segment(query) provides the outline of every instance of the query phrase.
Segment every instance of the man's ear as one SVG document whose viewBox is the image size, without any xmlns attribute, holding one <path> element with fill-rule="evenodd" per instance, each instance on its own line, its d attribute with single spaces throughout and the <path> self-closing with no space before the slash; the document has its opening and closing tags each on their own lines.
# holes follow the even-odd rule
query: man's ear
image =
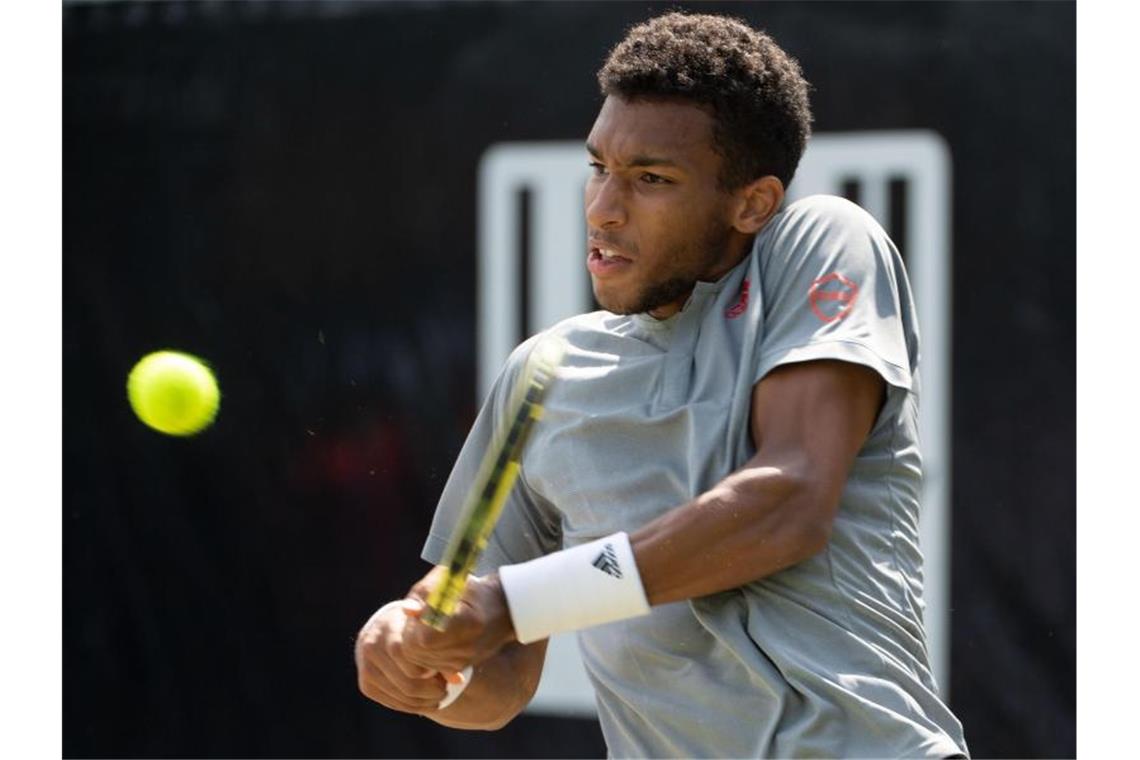
<svg viewBox="0 0 1140 760">
<path fill-rule="evenodd" d="M 737 200 L 732 225 L 740 233 L 750 235 L 757 233 L 780 208 L 785 194 L 783 183 L 776 176 L 768 175 L 754 181 L 736 191 Z"/>
</svg>

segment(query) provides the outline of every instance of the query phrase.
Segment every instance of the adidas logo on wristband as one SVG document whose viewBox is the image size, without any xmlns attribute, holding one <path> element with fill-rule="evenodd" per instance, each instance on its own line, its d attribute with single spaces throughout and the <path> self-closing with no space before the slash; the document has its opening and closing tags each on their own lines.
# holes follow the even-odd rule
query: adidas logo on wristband
<svg viewBox="0 0 1140 760">
<path fill-rule="evenodd" d="M 622 579 L 623 575 L 614 550 L 612 544 L 606 543 L 603 550 L 593 561 L 592 565 L 603 572 L 618 579 Z"/>
</svg>

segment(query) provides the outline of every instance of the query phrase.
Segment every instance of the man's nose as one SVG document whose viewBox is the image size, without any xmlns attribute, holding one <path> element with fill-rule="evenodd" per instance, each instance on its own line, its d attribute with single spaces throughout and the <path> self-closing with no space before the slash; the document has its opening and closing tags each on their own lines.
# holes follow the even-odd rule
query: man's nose
<svg viewBox="0 0 1140 760">
<path fill-rule="evenodd" d="M 611 175 L 594 178 L 586 187 L 586 218 L 590 227 L 600 229 L 617 227 L 625 223 L 627 219 L 625 196 L 620 180 Z"/>
</svg>

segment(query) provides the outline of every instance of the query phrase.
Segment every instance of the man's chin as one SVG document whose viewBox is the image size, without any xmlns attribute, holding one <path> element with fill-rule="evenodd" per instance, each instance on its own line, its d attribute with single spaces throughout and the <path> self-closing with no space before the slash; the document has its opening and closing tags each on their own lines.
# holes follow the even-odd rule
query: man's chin
<svg viewBox="0 0 1140 760">
<path fill-rule="evenodd" d="M 594 282 L 594 298 L 602 308 L 614 314 L 625 315 L 653 312 L 662 309 L 673 311 L 679 308 L 695 285 L 695 281 L 675 278 L 648 287 L 634 294 L 622 294 L 598 288 Z"/>
<path fill-rule="evenodd" d="M 595 300 L 601 308 L 612 313 L 622 315 L 632 313 L 628 308 L 628 304 L 616 294 L 610 291 L 598 287 L 597 282 L 593 282 L 593 292 Z"/>
<path fill-rule="evenodd" d="M 645 310 L 637 300 L 629 297 L 624 298 L 615 293 L 600 291 L 595 287 L 594 292 L 595 299 L 602 309 L 617 315 L 627 315 L 639 313 Z"/>
<path fill-rule="evenodd" d="M 620 304 L 612 305 L 606 302 L 599 300 L 598 302 L 602 309 L 616 315 L 629 315 L 639 313 L 641 310 L 626 305 Z"/>
</svg>

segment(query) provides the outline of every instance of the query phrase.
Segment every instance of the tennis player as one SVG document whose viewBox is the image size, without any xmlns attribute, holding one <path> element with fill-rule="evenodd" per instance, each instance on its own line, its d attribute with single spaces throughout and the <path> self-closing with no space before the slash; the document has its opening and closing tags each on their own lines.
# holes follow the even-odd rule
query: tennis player
<svg viewBox="0 0 1140 760">
<path fill-rule="evenodd" d="M 601 310 L 551 327 L 569 349 L 522 459 L 521 475 L 455 618 L 442 634 L 416 620 L 439 567 L 363 626 L 356 650 L 360 689 L 378 703 L 458 728 L 497 729 L 518 714 L 534 694 L 550 634 L 574 630 L 596 695 L 600 722 L 611 755 L 619 757 L 964 757 L 968 752 L 960 723 L 940 698 L 931 672 L 922 620 L 922 558 L 917 544 L 921 466 L 917 432 L 919 337 L 908 279 L 893 243 L 870 215 L 843 199 L 820 195 L 787 205 L 783 201 L 810 132 L 809 90 L 797 63 L 764 34 L 726 17 L 670 13 L 633 28 L 598 72 L 604 102 L 585 145 L 592 172 L 585 198 L 589 243 L 583 254 Z M 484 452 L 491 443 L 533 339 L 515 349 L 484 404 L 443 492 L 422 556 L 440 562 Z"/>
</svg>

